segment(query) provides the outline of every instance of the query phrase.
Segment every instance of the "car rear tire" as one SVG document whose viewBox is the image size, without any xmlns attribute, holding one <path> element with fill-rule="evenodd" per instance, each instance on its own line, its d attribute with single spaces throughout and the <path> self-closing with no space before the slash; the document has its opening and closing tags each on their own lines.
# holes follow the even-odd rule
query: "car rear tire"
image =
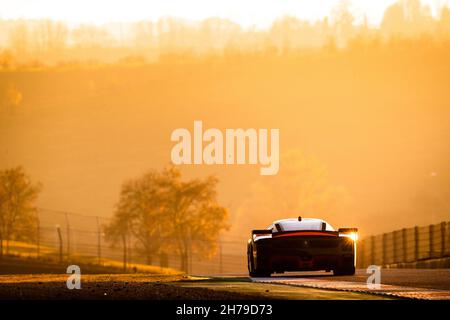
<svg viewBox="0 0 450 320">
<path fill-rule="evenodd" d="M 354 275 L 356 270 L 354 264 L 353 266 L 349 266 L 345 267 L 337 268 L 333 270 L 333 275 L 336 276 L 347 276 Z"/>
<path fill-rule="evenodd" d="M 259 272 L 257 273 L 250 273 L 250 277 L 256 277 L 254 278 L 263 277 L 271 277 L 271 273 L 269 272 Z"/>
<path fill-rule="evenodd" d="M 261 277 L 269 277 L 271 276 L 271 272 L 270 271 L 266 271 L 252 270 L 254 271 L 249 272 L 250 277 L 256 277 L 254 278 Z"/>
<path fill-rule="evenodd" d="M 269 277 L 271 276 L 271 272 L 266 270 L 258 270 L 258 269 L 254 267 L 254 265 L 252 257 L 252 248 L 249 248 L 248 255 L 248 266 L 249 276 L 252 277 Z"/>
</svg>

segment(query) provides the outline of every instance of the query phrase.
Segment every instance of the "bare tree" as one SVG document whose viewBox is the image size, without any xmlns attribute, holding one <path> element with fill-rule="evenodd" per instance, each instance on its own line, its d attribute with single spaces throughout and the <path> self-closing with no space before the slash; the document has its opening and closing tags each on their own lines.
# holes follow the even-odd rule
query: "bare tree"
<svg viewBox="0 0 450 320">
<path fill-rule="evenodd" d="M 121 243 L 123 251 L 123 267 L 124 273 L 127 269 L 128 255 L 128 248 L 127 241 L 129 233 L 129 228 L 130 228 L 128 220 L 129 220 L 125 212 L 121 211 L 117 211 L 113 218 L 113 221 L 109 224 L 105 226 L 106 240 L 111 243 L 112 248 L 119 243 Z"/>
<path fill-rule="evenodd" d="M 16 54 L 21 55 L 28 53 L 30 46 L 30 34 L 26 21 L 21 20 L 14 24 L 12 29 L 9 34 L 9 43 L 11 48 Z"/>
<path fill-rule="evenodd" d="M 270 222 L 286 217 L 309 216 L 321 216 L 332 223 L 337 216 L 345 214 L 347 220 L 351 221 L 355 217 L 346 210 L 352 199 L 346 188 L 331 183 L 325 165 L 316 158 L 296 150 L 291 150 L 281 155 L 281 161 L 284 165 L 282 169 L 273 179 L 269 180 L 258 177 L 250 187 L 250 194 L 236 211 L 235 219 L 237 222 L 233 224 L 234 232 L 247 236 L 249 225 L 264 227 Z"/>
<path fill-rule="evenodd" d="M 137 241 L 139 251 L 145 255 L 147 263 L 152 264 L 155 254 L 166 254 L 173 250 L 178 253 L 180 257 L 182 270 L 188 271 L 188 256 L 194 251 L 201 255 L 207 255 L 214 252 L 217 238 L 220 231 L 228 227 L 227 223 L 228 213 L 226 209 L 219 206 L 216 200 L 216 191 L 217 179 L 211 177 L 201 180 L 182 181 L 180 171 L 169 167 L 161 172 L 151 171 L 140 178 L 124 183 L 112 224 L 107 229 L 107 233 L 113 241 L 130 231 Z"/>
<path fill-rule="evenodd" d="M 9 241 L 14 237 L 22 239 L 33 239 L 35 235 L 36 225 L 38 218 L 35 203 L 41 188 L 40 184 L 33 184 L 29 176 L 24 171 L 22 167 L 17 167 L 0 171 L 0 258 L 3 254 L 3 240 L 6 240 L 6 253 L 9 253 Z"/>
<path fill-rule="evenodd" d="M 175 179 L 171 181 L 172 185 L 169 191 L 166 207 L 171 236 L 175 241 L 175 248 L 180 256 L 181 262 L 181 269 L 185 271 L 189 270 L 189 254 L 196 252 L 204 255 L 215 251 L 218 237 L 221 230 L 230 228 L 226 222 L 228 218 L 228 214 L 227 210 L 218 204 L 216 198 L 216 191 L 217 179 L 213 177 L 208 177 L 203 180 L 197 179 L 185 182 L 180 180 L 180 175 L 175 175 Z"/>
<path fill-rule="evenodd" d="M 44 51 L 57 51 L 63 49 L 67 46 L 67 43 L 69 31 L 66 25 L 62 22 L 58 22 L 47 19 L 40 21 L 35 31 L 36 33 L 35 35 L 37 39 L 39 47 Z"/>
</svg>

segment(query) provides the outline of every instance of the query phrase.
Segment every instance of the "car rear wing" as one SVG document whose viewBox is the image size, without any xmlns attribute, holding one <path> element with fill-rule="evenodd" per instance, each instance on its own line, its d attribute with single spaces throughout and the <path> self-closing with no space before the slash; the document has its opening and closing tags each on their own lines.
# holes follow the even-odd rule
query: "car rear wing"
<svg viewBox="0 0 450 320">
<path fill-rule="evenodd" d="M 272 230 L 270 229 L 255 229 L 257 230 L 252 230 L 252 236 L 267 235 L 272 235 Z"/>
<path fill-rule="evenodd" d="M 338 231 L 340 233 L 356 233 L 358 232 L 358 228 L 339 228 Z"/>
</svg>

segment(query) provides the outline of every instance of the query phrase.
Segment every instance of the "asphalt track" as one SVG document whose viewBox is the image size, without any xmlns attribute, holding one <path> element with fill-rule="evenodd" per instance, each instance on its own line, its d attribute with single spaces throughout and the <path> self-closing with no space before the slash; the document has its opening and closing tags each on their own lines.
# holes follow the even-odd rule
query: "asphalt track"
<svg viewBox="0 0 450 320">
<path fill-rule="evenodd" d="M 431 289 L 450 290 L 450 269 L 381 269 L 381 284 L 425 288 Z M 306 278 L 327 280 L 334 281 L 344 281 L 361 282 L 366 283 L 369 275 L 365 269 L 358 269 L 354 276 L 340 276 L 336 277 L 329 273 L 322 272 L 302 273 L 291 273 L 276 275 L 272 276 L 275 278 Z"/>
<path fill-rule="evenodd" d="M 450 269 L 423 270 L 419 269 L 381 269 L 381 287 L 377 289 L 369 289 L 366 282 L 368 275 L 365 270 L 358 270 L 355 276 L 334 277 L 330 274 L 322 272 L 296 273 L 281 274 L 265 278 L 250 278 L 244 274 L 187 276 L 177 275 L 125 274 L 82 275 L 81 290 L 68 290 L 66 284 L 67 274 L 0 275 L 0 300 L 9 299 L 46 299 L 79 299 L 108 300 L 112 299 L 145 300 L 181 300 L 190 299 L 194 300 L 287 299 L 326 299 L 349 300 L 404 299 L 450 300 Z"/>
<path fill-rule="evenodd" d="M 354 276 L 345 276 L 335 277 L 331 273 L 319 272 L 306 272 L 278 274 L 265 278 L 251 278 L 252 282 L 258 283 L 271 284 L 286 285 L 299 287 L 369 294 L 387 297 L 415 299 L 450 300 L 450 269 L 381 269 L 381 284 L 379 288 L 369 288 L 367 284 L 367 279 L 369 276 L 365 269 L 359 269 Z M 244 278 L 247 275 L 240 275 Z"/>
</svg>

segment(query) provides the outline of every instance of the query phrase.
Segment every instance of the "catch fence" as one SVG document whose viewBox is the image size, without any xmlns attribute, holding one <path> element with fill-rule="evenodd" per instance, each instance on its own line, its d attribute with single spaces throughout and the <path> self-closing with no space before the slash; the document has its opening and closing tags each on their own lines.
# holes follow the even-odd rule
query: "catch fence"
<svg viewBox="0 0 450 320">
<path fill-rule="evenodd" d="M 393 266 L 400 264 L 411 263 L 435 259 L 440 259 L 450 257 L 450 235 L 449 230 L 450 226 L 450 222 L 442 222 L 442 223 L 419 227 L 405 228 L 382 234 L 367 237 L 358 242 L 357 266 L 364 268 L 370 265 Z"/>
<path fill-rule="evenodd" d="M 124 245 L 120 242 L 113 247 L 107 239 L 103 228 L 112 221 L 108 218 L 50 209 L 38 208 L 38 214 L 39 222 L 35 230 L 19 230 L 24 233 L 34 233 L 34 241 L 9 241 L 8 253 L 23 256 L 34 257 L 44 260 L 73 263 L 81 261 L 93 264 L 104 265 L 114 262 L 116 266 L 123 267 L 124 253 Z M 246 272 L 246 242 L 227 236 L 227 240 L 217 240 L 215 253 L 208 257 L 198 254 L 193 250 L 188 252 L 188 273 L 203 274 L 216 274 Z M 126 238 L 126 265 L 127 271 L 132 271 L 136 264 L 144 265 L 148 263 L 147 259 L 136 247 L 137 240 L 130 234 Z M 170 254 L 157 254 L 151 257 L 151 265 L 180 269 L 181 265 L 180 256 L 174 252 Z M 163 241 L 175 243 L 176 239 L 164 237 Z M 200 240 L 192 240 L 193 244 Z"/>
</svg>

